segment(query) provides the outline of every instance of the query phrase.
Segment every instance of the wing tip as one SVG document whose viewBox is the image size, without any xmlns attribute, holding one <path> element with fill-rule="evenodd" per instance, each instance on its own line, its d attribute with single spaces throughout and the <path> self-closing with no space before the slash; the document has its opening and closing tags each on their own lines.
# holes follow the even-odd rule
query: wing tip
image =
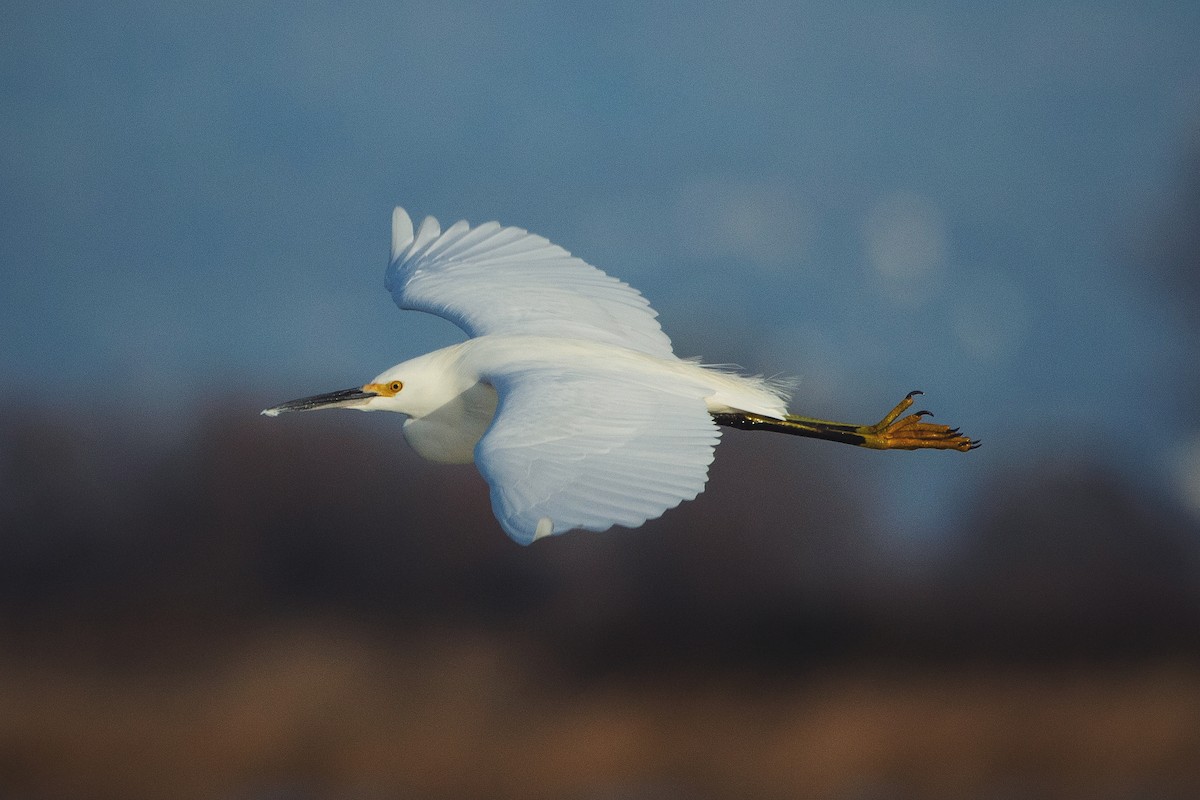
<svg viewBox="0 0 1200 800">
<path fill-rule="evenodd" d="M 414 240 L 414 227 L 410 217 L 403 207 L 397 206 L 393 210 L 392 221 L 391 261 L 395 261 Z"/>
</svg>

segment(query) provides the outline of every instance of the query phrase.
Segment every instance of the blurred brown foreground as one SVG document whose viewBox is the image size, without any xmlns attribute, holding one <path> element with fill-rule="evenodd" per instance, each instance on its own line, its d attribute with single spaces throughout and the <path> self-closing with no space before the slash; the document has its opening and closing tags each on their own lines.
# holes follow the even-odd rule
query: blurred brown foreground
<svg viewBox="0 0 1200 800">
<path fill-rule="evenodd" d="M 954 530 L 916 546 L 892 533 L 887 510 L 878 508 L 879 454 L 735 431 L 726 435 L 707 493 L 639 530 L 565 536 L 522 549 L 507 540 L 489 515 L 486 487 L 471 468 L 425 466 L 399 441 L 398 420 L 351 414 L 281 425 L 216 403 L 188 434 L 172 437 L 100 418 L 65 422 L 17 409 L 0 424 L 0 798 L 1186 798 L 1200 796 L 1200 533 L 1192 521 L 1128 477 L 1081 459 L 1032 461 L 1020 472 L 991 468 L 984 488 L 962 499 Z"/>
</svg>

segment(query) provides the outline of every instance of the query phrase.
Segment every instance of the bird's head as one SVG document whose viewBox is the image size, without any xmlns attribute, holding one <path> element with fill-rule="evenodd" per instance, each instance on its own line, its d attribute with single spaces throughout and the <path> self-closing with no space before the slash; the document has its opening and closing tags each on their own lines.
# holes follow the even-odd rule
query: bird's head
<svg viewBox="0 0 1200 800">
<path fill-rule="evenodd" d="M 349 408 L 367 411 L 381 410 L 397 412 L 416 417 L 420 417 L 438 408 L 450 397 L 462 391 L 455 380 L 442 369 L 444 359 L 438 357 L 441 352 L 435 352 L 405 362 L 390 368 L 362 386 L 293 400 L 265 409 L 260 413 L 273 417 L 283 412 L 316 410 L 330 408 Z"/>
</svg>

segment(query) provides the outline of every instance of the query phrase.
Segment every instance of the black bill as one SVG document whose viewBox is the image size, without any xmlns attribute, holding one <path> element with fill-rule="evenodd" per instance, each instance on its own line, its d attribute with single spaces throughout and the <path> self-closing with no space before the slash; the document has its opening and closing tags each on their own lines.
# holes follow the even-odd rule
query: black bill
<svg viewBox="0 0 1200 800">
<path fill-rule="evenodd" d="M 374 397 L 379 396 L 374 392 L 364 391 L 360 388 L 352 388 L 289 401 L 270 408 L 264 409 L 261 413 L 268 416 L 276 416 L 282 412 L 303 411 L 335 407 L 355 407 Z"/>
</svg>

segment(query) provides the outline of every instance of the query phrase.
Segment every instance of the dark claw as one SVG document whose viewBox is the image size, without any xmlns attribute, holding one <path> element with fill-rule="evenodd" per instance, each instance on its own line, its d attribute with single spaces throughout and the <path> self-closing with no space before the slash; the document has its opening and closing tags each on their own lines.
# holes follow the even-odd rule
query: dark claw
<svg viewBox="0 0 1200 800">
<path fill-rule="evenodd" d="M 907 393 L 906 399 L 910 399 L 916 396 L 925 394 L 920 390 L 914 390 Z"/>
<path fill-rule="evenodd" d="M 968 449 L 971 450 L 978 449 L 983 443 L 979 440 L 972 440 Z"/>
<path fill-rule="evenodd" d="M 956 435 L 960 433 L 960 428 L 956 427 L 948 429 L 947 433 L 951 435 Z"/>
<path fill-rule="evenodd" d="M 922 417 L 928 416 L 929 418 L 934 416 L 932 412 L 927 410 L 919 410 L 921 411 L 914 412 L 913 416 Z"/>
</svg>

